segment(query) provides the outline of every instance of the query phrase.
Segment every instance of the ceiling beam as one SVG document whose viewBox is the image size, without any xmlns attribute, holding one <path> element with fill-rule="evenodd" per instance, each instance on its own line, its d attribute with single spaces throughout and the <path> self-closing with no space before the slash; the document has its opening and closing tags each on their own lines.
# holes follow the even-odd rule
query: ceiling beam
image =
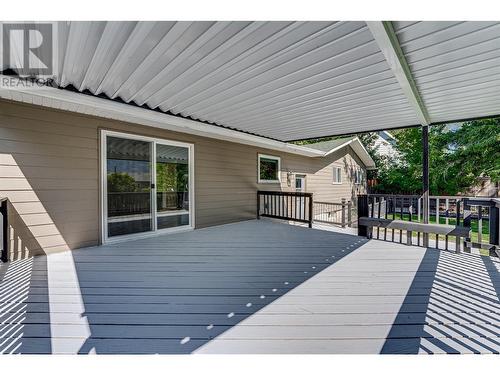
<svg viewBox="0 0 500 375">
<path fill-rule="evenodd" d="M 430 118 L 419 92 L 409 66 L 406 60 L 391 22 L 389 21 L 366 21 L 367 24 L 375 40 L 385 57 L 385 58 L 408 100 L 415 111 L 421 125 L 430 125 Z"/>
</svg>

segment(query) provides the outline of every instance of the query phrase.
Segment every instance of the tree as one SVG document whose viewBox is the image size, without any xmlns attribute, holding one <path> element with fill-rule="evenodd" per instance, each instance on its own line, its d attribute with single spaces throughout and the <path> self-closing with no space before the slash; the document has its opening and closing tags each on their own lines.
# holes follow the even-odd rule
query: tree
<svg viewBox="0 0 500 375">
<path fill-rule="evenodd" d="M 377 185 L 373 188 L 376 192 L 387 193 L 412 194 L 420 193 L 422 189 L 422 153 L 421 128 L 411 128 L 392 132 L 396 139 L 394 147 L 398 153 L 398 157 L 388 158 L 382 161 L 380 159 L 376 161 L 377 169 L 376 173 Z"/>
<path fill-rule="evenodd" d="M 429 167 L 430 193 L 434 195 L 455 195 L 466 192 L 472 187 L 478 184 L 481 178 L 487 176 L 495 183 L 500 183 L 500 118 L 478 120 L 452 125 L 433 125 L 429 127 Z M 373 187 L 374 192 L 401 194 L 422 194 L 422 132 L 420 127 L 392 130 L 391 133 L 396 139 L 394 146 L 397 153 L 396 157 L 384 157 L 378 154 L 375 149 L 376 132 L 358 134 L 358 136 L 377 166 L 377 170 L 369 171 L 368 178 L 377 180 L 377 185 Z M 296 142 L 303 145 L 330 140 L 343 137 L 330 137 Z"/>
<path fill-rule="evenodd" d="M 449 145 L 449 153 L 451 156 L 444 165 L 443 172 L 447 174 L 448 178 L 451 173 L 458 172 L 460 175 L 457 182 L 457 190 L 462 191 L 478 183 L 478 179 L 482 176 L 488 176 L 494 182 L 500 182 L 500 118 L 493 119 L 479 120 L 467 122 L 456 130 L 448 133 L 445 139 L 445 143 Z"/>
<path fill-rule="evenodd" d="M 157 163 L 156 166 L 157 192 L 174 192 L 178 191 L 180 192 L 187 191 L 188 179 L 189 174 L 188 171 L 188 164 L 172 163 Z"/>
<path fill-rule="evenodd" d="M 108 192 L 135 192 L 137 187 L 136 181 L 133 177 L 126 173 L 122 172 L 115 172 L 108 174 L 107 181 L 108 179 Z"/>
<path fill-rule="evenodd" d="M 497 183 L 500 179 L 500 118 L 466 122 L 452 127 L 444 125 L 434 125 L 429 128 L 429 142 L 430 158 L 429 162 L 430 192 L 435 195 L 454 195 L 467 192 L 471 187 L 476 185 L 481 177 L 487 176 Z M 396 141 L 395 147 L 400 155 L 399 160 L 392 160 L 384 164 L 378 163 L 377 179 L 379 183 L 375 188 L 376 192 L 391 193 L 422 193 L 422 141 L 420 127 L 393 131 Z"/>
</svg>

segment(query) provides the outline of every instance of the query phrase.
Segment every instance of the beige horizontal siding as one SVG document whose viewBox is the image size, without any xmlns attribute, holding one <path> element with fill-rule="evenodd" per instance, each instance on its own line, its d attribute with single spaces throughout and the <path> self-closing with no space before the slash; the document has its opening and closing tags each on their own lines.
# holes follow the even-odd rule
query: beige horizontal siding
<svg viewBox="0 0 500 375">
<path fill-rule="evenodd" d="M 256 189 L 293 191 L 295 186 L 294 177 L 287 184 L 287 172 L 307 174 L 307 190 L 314 192 L 316 198 L 337 201 L 352 194 L 354 186 L 332 186 L 331 163 L 335 161 L 350 165 L 358 161 L 351 154 L 340 153 L 325 160 L 320 158 L 313 159 L 244 145 L 105 119 L 0 100 L 0 196 L 7 196 L 11 202 L 9 209 L 11 229 L 10 234 L 11 259 L 99 244 L 99 133 L 101 129 L 112 130 L 195 144 L 195 219 L 197 228 L 255 218 Z M 257 184 L 257 157 L 259 153 L 281 156 L 281 184 Z"/>
<path fill-rule="evenodd" d="M 338 151 L 321 160 L 315 162 L 317 170 L 306 177 L 306 186 L 307 190 L 313 192 L 315 201 L 334 202 L 340 202 L 342 198 L 355 203 L 357 195 L 366 193 L 366 170 L 357 156 L 350 147 Z M 333 166 L 341 167 L 341 184 L 333 184 Z M 354 171 L 358 169 L 362 169 L 364 178 L 361 184 L 354 184 Z"/>
</svg>

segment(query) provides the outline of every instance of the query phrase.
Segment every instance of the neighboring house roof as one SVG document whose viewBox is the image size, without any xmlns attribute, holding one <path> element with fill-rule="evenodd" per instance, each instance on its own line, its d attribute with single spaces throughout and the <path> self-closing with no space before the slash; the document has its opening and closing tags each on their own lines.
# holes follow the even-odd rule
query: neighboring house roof
<svg viewBox="0 0 500 375">
<path fill-rule="evenodd" d="M 374 142 L 374 146 L 373 148 L 376 153 L 381 156 L 390 157 L 397 157 L 397 152 L 394 147 L 393 147 L 396 141 L 395 137 L 387 131 L 377 131 L 377 137 Z"/>
<path fill-rule="evenodd" d="M 357 137 L 352 136 L 354 137 L 349 137 L 336 139 L 322 142 L 308 144 L 304 146 L 310 148 L 311 148 L 324 152 L 329 152 L 334 149 L 338 148 L 340 146 L 345 146 L 348 142 L 352 141 L 352 140 Z"/>
<path fill-rule="evenodd" d="M 363 163 L 367 169 L 375 169 L 376 167 L 375 163 L 365 148 L 362 144 L 358 137 L 350 137 L 342 138 L 321 142 L 309 144 L 302 146 L 304 148 L 317 150 L 323 152 L 323 157 L 343 148 L 350 146 Z"/>
<path fill-rule="evenodd" d="M 378 134 L 381 138 L 390 143 L 396 140 L 396 139 L 392 134 L 387 131 L 379 131 Z"/>
</svg>

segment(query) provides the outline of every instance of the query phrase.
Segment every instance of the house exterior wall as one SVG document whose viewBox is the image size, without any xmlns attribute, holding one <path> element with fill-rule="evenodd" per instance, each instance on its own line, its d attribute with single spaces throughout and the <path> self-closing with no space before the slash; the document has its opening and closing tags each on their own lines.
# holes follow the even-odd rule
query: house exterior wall
<svg viewBox="0 0 500 375">
<path fill-rule="evenodd" d="M 353 201 L 356 205 L 356 198 L 358 194 L 366 194 L 366 169 L 358 157 L 350 147 L 346 147 L 328 156 L 322 160 L 314 160 L 313 164 L 320 167 L 316 173 L 312 174 L 306 178 L 306 190 L 314 194 L 314 200 L 326 202 L 340 202 L 342 198 Z M 333 184 L 333 167 L 341 167 L 341 184 Z M 354 178 L 354 172 L 359 168 L 362 172 L 362 180 L 360 184 L 356 184 Z"/>
<path fill-rule="evenodd" d="M 349 176 L 351 166 L 359 162 L 351 150 L 345 154 L 339 153 L 326 158 L 312 158 L 234 143 L 122 122 L 30 105 L 4 101 L 0 101 L 0 196 L 7 196 L 11 202 L 9 207 L 11 259 L 96 245 L 100 242 L 100 176 L 99 149 L 101 129 L 124 132 L 194 144 L 195 166 L 195 222 L 197 228 L 255 218 L 256 190 L 281 190 L 293 191 L 295 187 L 294 177 L 288 186 L 286 170 L 307 175 L 306 189 L 317 194 L 317 199 L 339 201 L 343 197 L 350 199 L 356 186 L 332 186 L 332 162 L 343 166 L 343 178 Z M 257 162 L 259 153 L 281 156 L 281 184 L 257 184 Z"/>
<path fill-rule="evenodd" d="M 281 159 L 281 184 L 280 189 L 284 191 L 295 191 L 295 175 L 306 175 L 306 191 L 314 194 L 314 201 L 333 202 L 340 202 L 342 198 L 355 202 L 357 194 L 366 194 L 366 169 L 358 157 L 350 147 L 346 147 L 323 158 L 292 158 L 288 155 Z M 342 184 L 333 184 L 333 166 L 341 167 L 342 175 Z M 363 179 L 361 184 L 354 184 L 354 172 L 357 168 L 362 170 Z M 264 190 L 274 184 L 259 184 L 259 189 Z M 287 181 L 288 172 L 291 172 L 290 185 Z M 271 150 L 270 155 L 276 155 Z"/>
<path fill-rule="evenodd" d="M 378 132 L 377 137 L 375 139 L 373 147 L 377 153 L 379 155 L 386 158 L 393 158 L 398 156 L 397 152 L 393 146 L 395 140 L 391 139 L 387 132 L 381 131 L 383 132 Z"/>
</svg>

